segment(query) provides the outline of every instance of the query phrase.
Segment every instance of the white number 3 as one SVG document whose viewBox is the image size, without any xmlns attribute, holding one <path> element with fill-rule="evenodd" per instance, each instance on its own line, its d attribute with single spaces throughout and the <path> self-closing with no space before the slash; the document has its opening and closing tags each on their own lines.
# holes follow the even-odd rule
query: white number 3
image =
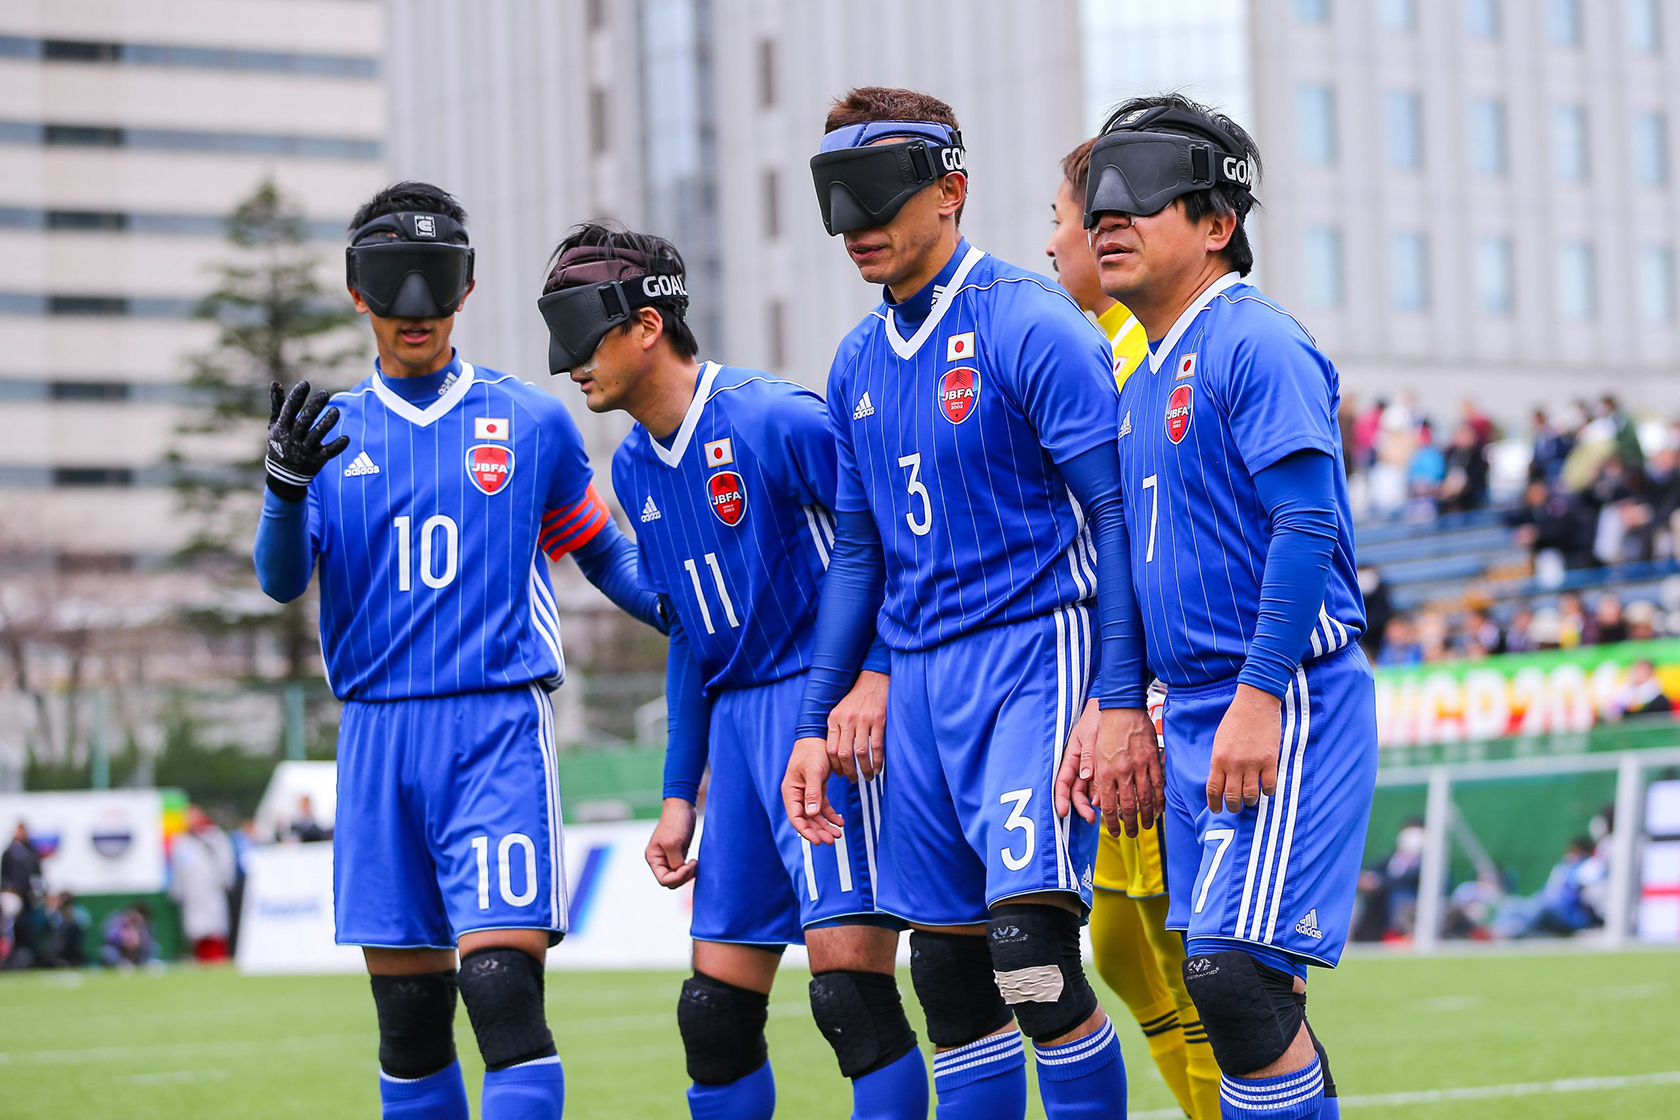
<svg viewBox="0 0 1680 1120">
<path fill-rule="evenodd" d="M 1000 848 L 1000 855 L 1005 866 L 1012 871 L 1017 871 L 1027 866 L 1034 854 L 1036 840 L 1035 821 L 1023 814 L 1033 792 L 1031 787 L 1003 793 L 1000 798 L 1000 804 L 1014 803 L 1014 807 L 1004 823 L 1007 829 L 1024 831 L 1025 835 L 1022 853 L 1018 856 L 1014 855 L 1008 847 Z"/>
</svg>

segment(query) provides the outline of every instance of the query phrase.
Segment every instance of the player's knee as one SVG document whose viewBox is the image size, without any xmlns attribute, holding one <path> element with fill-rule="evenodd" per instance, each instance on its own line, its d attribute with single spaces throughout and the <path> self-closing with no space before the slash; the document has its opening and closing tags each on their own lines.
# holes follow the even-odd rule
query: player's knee
<svg viewBox="0 0 1680 1120">
<path fill-rule="evenodd" d="M 809 987 L 814 1020 L 835 1051 L 843 1077 L 857 1078 L 885 1067 L 915 1048 L 918 1040 L 905 1014 L 895 978 L 890 975 L 865 971 L 837 970 L 814 974 Z"/>
<path fill-rule="evenodd" d="M 912 982 L 925 1016 L 930 1040 L 939 1047 L 961 1047 L 995 1032 L 1009 1023 L 1011 1015 L 994 980 L 992 961 L 985 937 L 914 931 L 909 936 Z"/>
<path fill-rule="evenodd" d="M 1323 1095 L 1327 1098 L 1334 1098 L 1338 1095 L 1326 1049 L 1311 1028 L 1310 1022 L 1305 1017 L 1305 993 L 1297 993 L 1296 997 L 1300 1002 L 1303 1013 L 1303 1023 L 1306 1027 L 1311 1042 L 1319 1059 L 1323 1082 Z"/>
<path fill-rule="evenodd" d="M 435 973 L 395 976 L 370 976 L 380 1035 L 379 1059 L 382 1070 L 391 1077 L 408 1080 L 430 1076 L 449 1066 L 456 1058 L 453 1029 L 457 992 L 456 971 L 450 970 Z"/>
<path fill-rule="evenodd" d="M 556 1053 L 554 1042 L 546 1021 L 544 1006 L 544 976 L 542 963 L 525 951 L 507 947 L 491 947 L 470 952 L 462 958 L 458 983 L 487 1070 L 494 1071 Z"/>
<path fill-rule="evenodd" d="M 687 1070 L 690 1080 L 703 1085 L 729 1084 L 754 1072 L 767 1061 L 767 1045 L 764 1035 L 768 1012 L 768 995 L 721 981 L 698 971 L 681 986 L 677 1019 L 685 1050 Z"/>
<path fill-rule="evenodd" d="M 1273 968 L 1240 950 L 1229 950 L 1189 957 L 1183 966 L 1186 988 L 1198 1010 L 1216 1060 L 1224 1072 L 1238 1077 L 1274 1064 L 1290 1048 L 1304 1021 L 1305 997 L 1293 991 L 1294 978 L 1289 973 Z"/>
<path fill-rule="evenodd" d="M 1089 1018 L 1099 1005 L 1086 977 L 1081 959 L 1079 935 L 1080 919 L 1068 910 L 1042 904 L 996 906 L 988 923 L 988 943 L 997 985 L 1024 1033 L 1040 1043 L 1065 1036 Z"/>
</svg>

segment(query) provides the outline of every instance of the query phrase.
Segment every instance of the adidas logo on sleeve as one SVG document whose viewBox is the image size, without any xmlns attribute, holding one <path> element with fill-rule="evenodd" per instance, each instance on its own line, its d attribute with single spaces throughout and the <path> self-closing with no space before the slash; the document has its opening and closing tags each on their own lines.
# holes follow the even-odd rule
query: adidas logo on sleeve
<svg viewBox="0 0 1680 1120">
<path fill-rule="evenodd" d="M 660 519 L 662 516 L 653 499 L 650 494 L 646 499 L 640 515 L 640 522 L 645 523 Z"/>
<path fill-rule="evenodd" d="M 345 469 L 343 473 L 345 477 L 355 477 L 380 474 L 380 468 L 372 461 L 367 452 L 363 451 L 358 454 Z"/>
<path fill-rule="evenodd" d="M 874 415 L 875 410 L 867 389 L 854 408 L 853 419 L 858 420 Z"/>
</svg>

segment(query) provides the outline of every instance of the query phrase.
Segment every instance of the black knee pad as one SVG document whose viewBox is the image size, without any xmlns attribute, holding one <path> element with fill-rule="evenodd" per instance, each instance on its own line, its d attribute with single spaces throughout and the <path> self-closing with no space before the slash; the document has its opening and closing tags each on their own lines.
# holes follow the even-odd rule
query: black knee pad
<svg viewBox="0 0 1680 1120">
<path fill-rule="evenodd" d="M 544 974 L 541 962 L 524 951 L 504 946 L 473 951 L 462 958 L 458 982 L 487 1070 L 495 1071 L 533 1059 L 557 1053 L 544 1013 Z"/>
<path fill-rule="evenodd" d="M 809 988 L 814 1020 L 835 1051 L 843 1076 L 854 1079 L 885 1067 L 915 1048 L 918 1040 L 904 1012 L 896 981 L 891 975 L 862 971 L 836 970 L 813 975 Z"/>
<path fill-rule="evenodd" d="M 1080 918 L 1067 910 L 1042 904 L 996 906 L 988 923 L 988 942 L 998 987 L 1024 1033 L 1036 1041 L 1046 1041 L 1067 1034 L 1084 1022 L 1097 1007 L 1097 999 L 1084 973 L 1079 940 Z"/>
<path fill-rule="evenodd" d="M 767 1047 L 764 1032 L 768 1011 L 768 995 L 721 981 L 698 971 L 682 985 L 677 1014 L 679 1029 L 685 1046 L 687 1070 L 690 1079 L 699 1084 L 727 1084 L 753 1073 L 767 1061 Z"/>
<path fill-rule="evenodd" d="M 1227 1075 L 1242 1076 L 1272 1064 L 1289 1048 L 1305 1019 L 1305 998 L 1294 993 L 1292 975 L 1268 966 L 1241 950 L 1229 950 L 1188 958 L 1182 967 L 1187 990 L 1201 1015 L 1202 1023 L 1219 1066 Z"/>
<path fill-rule="evenodd" d="M 912 985 L 923 1009 L 931 1042 L 940 1047 L 961 1047 L 995 1032 L 1009 1023 L 1011 1015 L 995 982 L 991 955 L 984 937 L 913 931 L 909 934 Z"/>
<path fill-rule="evenodd" d="M 393 976 L 370 976 L 380 1035 L 379 1058 L 381 1069 L 393 1078 L 416 1079 L 440 1072 L 456 1059 L 453 1031 L 457 994 L 456 971 L 450 970 L 428 974 Z"/>
</svg>

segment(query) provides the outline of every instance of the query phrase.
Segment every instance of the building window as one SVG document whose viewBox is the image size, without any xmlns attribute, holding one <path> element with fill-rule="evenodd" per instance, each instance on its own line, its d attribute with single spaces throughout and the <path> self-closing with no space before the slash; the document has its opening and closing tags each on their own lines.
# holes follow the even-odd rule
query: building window
<svg viewBox="0 0 1680 1120">
<path fill-rule="evenodd" d="M 50 62 L 152 66 L 192 69 L 217 69 L 298 74 L 353 78 L 378 78 L 379 60 L 363 56 L 277 52 L 175 45 L 120 43 L 107 41 L 24 37 L 0 35 L 0 57 L 33 59 Z"/>
<path fill-rule="evenodd" d="M 1654 54 L 1662 48 L 1662 32 L 1659 0 L 1624 0 L 1624 16 L 1629 49 L 1637 53 Z"/>
<path fill-rule="evenodd" d="M 1511 238 L 1491 234 L 1476 239 L 1474 251 L 1474 275 L 1477 305 L 1482 314 L 1492 317 L 1508 317 L 1514 312 L 1514 258 Z"/>
<path fill-rule="evenodd" d="M 1392 236 L 1390 251 L 1390 280 L 1392 303 L 1395 310 L 1403 312 L 1421 312 L 1429 309 L 1430 299 L 1428 245 L 1426 235 L 1418 231 L 1399 231 Z"/>
<path fill-rule="evenodd" d="M 610 132 L 608 94 L 605 89 L 595 88 L 589 93 L 590 150 L 593 155 L 601 155 L 608 150 L 610 143 Z"/>
<path fill-rule="evenodd" d="M 242 155 L 359 160 L 380 159 L 381 146 L 378 140 L 332 137 L 73 125 L 0 120 L 0 143 L 79 147 L 112 147 L 185 152 L 213 152 Z"/>
<path fill-rule="evenodd" d="M 102 381 L 53 381 L 48 384 L 48 395 L 51 400 L 69 402 L 100 402 L 130 399 L 132 386 L 126 382 Z"/>
<path fill-rule="evenodd" d="M 1547 0 L 1547 30 L 1549 43 L 1559 47 L 1577 47 L 1581 45 L 1583 35 L 1582 14 L 1580 0 Z"/>
<path fill-rule="evenodd" d="M 1419 170 L 1423 165 L 1423 111 L 1421 95 L 1414 91 L 1389 91 L 1385 100 L 1386 132 L 1388 163 L 1391 168 L 1399 170 Z"/>
<path fill-rule="evenodd" d="M 1667 245 L 1648 244 L 1641 247 L 1639 254 L 1639 303 L 1642 320 L 1651 323 L 1674 323 L 1676 316 L 1676 285 L 1673 249 Z"/>
<path fill-rule="evenodd" d="M 770 108 L 775 104 L 776 92 L 775 44 L 773 40 L 767 38 L 760 40 L 758 47 L 758 65 L 759 103 L 761 108 Z"/>
<path fill-rule="evenodd" d="M 767 239 L 774 240 L 780 237 L 779 202 L 779 175 L 774 169 L 765 171 L 763 178 L 763 196 L 764 234 Z"/>
<path fill-rule="evenodd" d="M 1666 115 L 1659 111 L 1639 111 L 1634 114 L 1632 143 L 1635 181 L 1641 187 L 1661 187 L 1667 185 L 1669 178 Z"/>
<path fill-rule="evenodd" d="M 132 487 L 134 483 L 134 472 L 131 468 L 119 467 L 55 467 L 52 471 L 52 485 L 61 487 Z"/>
<path fill-rule="evenodd" d="M 1417 30 L 1418 22 L 1417 0 L 1382 0 L 1381 13 L 1382 26 L 1387 30 L 1401 32 L 1413 32 Z"/>
<path fill-rule="evenodd" d="M 1469 129 L 1471 163 L 1476 173 L 1488 177 L 1502 177 L 1507 174 L 1509 165 L 1506 109 L 1504 99 L 1489 97 L 1475 97 L 1469 104 Z"/>
<path fill-rule="evenodd" d="M 1326 308 L 1341 307 L 1344 295 L 1341 231 L 1333 226 L 1316 226 L 1305 229 L 1303 244 L 1303 293 L 1308 304 L 1315 307 Z"/>
<path fill-rule="evenodd" d="M 1590 243 L 1580 240 L 1564 241 L 1559 247 L 1557 267 L 1558 271 L 1557 282 L 1558 310 L 1567 319 L 1577 321 L 1592 320 L 1597 314 L 1597 300 L 1594 251 Z"/>
<path fill-rule="evenodd" d="M 776 300 L 768 304 L 766 316 L 771 369 L 778 370 L 784 368 L 787 363 L 785 320 L 785 309 L 782 301 Z"/>
<path fill-rule="evenodd" d="M 1294 0 L 1294 10 L 1297 21 L 1304 24 L 1323 24 L 1328 22 L 1330 17 L 1330 0 Z"/>
<path fill-rule="evenodd" d="M 1335 100 L 1334 89 L 1325 85 L 1304 85 L 1298 88 L 1296 102 L 1298 155 L 1302 162 L 1311 165 L 1332 165 L 1337 157 Z"/>
<path fill-rule="evenodd" d="M 1587 113 L 1585 107 L 1577 105 L 1558 105 L 1552 109 L 1551 127 L 1554 173 L 1559 182 L 1584 183 L 1589 177 L 1588 130 Z"/>
<path fill-rule="evenodd" d="M 1462 0 L 1465 33 L 1473 39 L 1494 40 L 1501 35 L 1501 14 L 1498 0 Z"/>
</svg>

